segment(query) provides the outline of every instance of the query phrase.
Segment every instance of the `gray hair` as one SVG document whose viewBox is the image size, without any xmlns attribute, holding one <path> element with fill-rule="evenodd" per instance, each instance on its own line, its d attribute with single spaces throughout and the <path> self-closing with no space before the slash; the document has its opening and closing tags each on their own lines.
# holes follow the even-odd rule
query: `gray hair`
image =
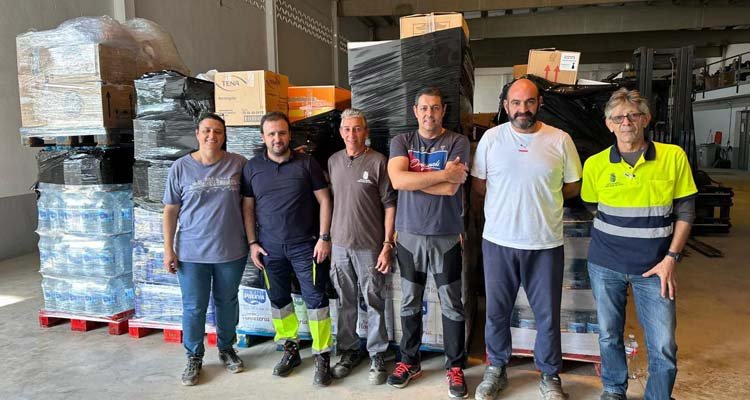
<svg viewBox="0 0 750 400">
<path fill-rule="evenodd" d="M 367 129 L 368 127 L 367 119 L 365 113 L 361 110 L 354 108 L 348 108 L 343 111 L 341 115 L 341 119 L 342 121 L 348 118 L 361 118 L 363 123 L 364 123 L 364 128 Z"/>
<path fill-rule="evenodd" d="M 614 92 L 606 104 L 604 112 L 605 114 L 605 118 L 610 118 L 614 109 L 626 103 L 631 104 L 636 106 L 640 112 L 650 117 L 651 115 L 647 99 L 643 98 L 638 90 L 628 90 L 625 88 L 621 88 Z"/>
</svg>

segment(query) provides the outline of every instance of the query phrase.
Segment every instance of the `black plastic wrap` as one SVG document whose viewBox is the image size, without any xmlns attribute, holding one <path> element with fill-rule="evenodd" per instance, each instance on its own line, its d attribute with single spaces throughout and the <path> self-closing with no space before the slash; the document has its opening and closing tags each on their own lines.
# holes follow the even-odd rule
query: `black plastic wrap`
<svg viewBox="0 0 750 400">
<path fill-rule="evenodd" d="M 197 149 L 198 145 L 195 133 L 196 125 L 194 121 L 190 120 L 169 120 L 147 119 L 135 119 L 133 122 L 133 127 L 135 150 L 135 158 L 140 160 L 159 159 L 176 159 Z"/>
<path fill-rule="evenodd" d="M 125 146 L 104 148 L 70 148 L 58 150 L 43 150 L 37 153 L 38 181 L 43 183 L 78 185 L 124 184 L 132 182 L 133 146 Z"/>
<path fill-rule="evenodd" d="M 226 126 L 226 143 L 227 151 L 241 155 L 249 159 L 253 157 L 263 150 L 264 146 L 259 126 Z"/>
<path fill-rule="evenodd" d="M 174 161 L 166 160 L 155 160 L 149 161 L 137 160 L 133 166 L 133 196 L 139 204 L 143 203 L 160 204 L 164 194 L 169 168 Z"/>
<path fill-rule="evenodd" d="M 174 71 L 160 71 L 144 75 L 135 81 L 136 97 L 137 95 L 136 116 L 139 119 L 184 120 L 197 120 L 202 113 L 214 111 L 214 83 L 186 76 Z"/>
<path fill-rule="evenodd" d="M 461 28 L 456 28 L 365 47 L 349 49 L 349 77 L 352 94 L 352 106 L 363 110 L 367 113 L 372 147 L 388 155 L 390 138 L 401 133 L 416 130 L 418 125 L 412 108 L 416 92 L 427 87 L 438 87 L 442 91 L 447 109 L 443 121 L 443 127 L 461 133 L 468 133 L 471 129 L 472 102 L 474 90 L 474 65 L 468 42 Z"/>
<path fill-rule="evenodd" d="M 339 133 L 339 129 L 341 121 L 341 111 L 337 110 L 332 110 L 312 117 L 297 121 L 291 125 L 293 148 L 301 145 L 305 146 L 305 151 L 313 157 L 321 166 L 326 171 L 328 159 L 331 155 L 345 147 L 344 143 Z"/>
<path fill-rule="evenodd" d="M 564 85 L 551 82 L 539 77 L 529 75 L 525 77 L 536 84 L 543 98 L 543 104 L 540 108 L 537 117 L 540 121 L 560 129 L 568 133 L 574 141 L 582 163 L 590 156 L 599 152 L 615 142 L 615 135 L 605 126 L 604 109 L 612 93 L 621 87 L 615 84 L 601 85 Z M 504 87 L 500 97 L 498 123 L 508 122 L 508 116 L 502 105 L 507 93 L 510 83 Z"/>
</svg>

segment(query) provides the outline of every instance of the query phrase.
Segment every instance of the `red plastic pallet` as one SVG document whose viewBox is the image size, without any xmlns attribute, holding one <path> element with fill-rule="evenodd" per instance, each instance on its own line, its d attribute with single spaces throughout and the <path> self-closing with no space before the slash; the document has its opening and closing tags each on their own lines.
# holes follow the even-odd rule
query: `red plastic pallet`
<svg viewBox="0 0 750 400">
<path fill-rule="evenodd" d="M 182 343 L 182 330 L 180 325 L 175 324 L 159 323 L 135 320 L 131 320 L 128 330 L 130 337 L 138 339 L 146 336 L 156 331 L 163 331 L 164 342 L 169 343 Z M 217 335 L 215 331 L 211 331 L 207 329 L 207 341 L 209 346 L 216 346 L 217 342 Z"/>
<path fill-rule="evenodd" d="M 110 316 L 103 317 L 79 315 L 46 310 L 40 310 L 38 315 L 40 327 L 47 328 L 70 321 L 72 331 L 86 332 L 100 327 L 106 325 L 108 326 L 108 331 L 110 335 L 121 335 L 128 332 L 128 321 L 134 314 L 133 310 L 126 311 Z"/>
</svg>

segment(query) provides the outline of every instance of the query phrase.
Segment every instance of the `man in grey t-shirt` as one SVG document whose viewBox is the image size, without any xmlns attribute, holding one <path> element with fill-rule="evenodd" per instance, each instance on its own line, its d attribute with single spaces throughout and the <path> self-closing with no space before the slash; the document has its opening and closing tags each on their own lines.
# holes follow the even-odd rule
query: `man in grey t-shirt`
<svg viewBox="0 0 750 400">
<path fill-rule="evenodd" d="M 369 381 L 373 384 L 384 384 L 387 375 L 384 363 L 384 354 L 388 346 L 388 337 L 385 324 L 385 275 L 390 271 L 392 258 L 396 197 L 387 173 L 387 160 L 383 155 L 367 147 L 365 142 L 369 134 L 366 117 L 362 110 L 348 109 L 342 113 L 340 132 L 346 147 L 329 158 L 328 165 L 334 199 L 333 219 L 331 227 L 332 249 L 332 262 L 331 277 L 339 296 L 339 306 L 337 332 L 337 347 L 342 359 L 332 368 L 333 378 L 344 378 L 362 359 L 360 352 L 360 341 L 356 330 L 357 324 L 360 293 L 367 308 L 367 349 L 371 358 Z"/>
<path fill-rule="evenodd" d="M 428 272 L 433 275 L 440 297 L 449 394 L 453 398 L 465 398 L 468 393 L 463 374 L 466 359 L 464 347 L 465 326 L 463 305 L 461 297 L 461 280 L 462 260 L 461 235 L 463 231 L 461 187 L 468 175 L 469 145 L 467 137 L 442 128 L 442 119 L 446 110 L 442 94 L 438 88 L 422 89 L 416 96 L 414 109 L 419 125 L 418 131 L 397 136 L 391 141 L 388 171 L 394 187 L 399 190 L 396 220 L 397 240 L 397 256 L 401 277 L 402 304 L 400 312 L 403 335 L 400 347 L 402 358 L 387 381 L 392 387 L 403 388 L 413 379 L 421 375 L 419 352 L 422 334 L 422 300 Z"/>
</svg>

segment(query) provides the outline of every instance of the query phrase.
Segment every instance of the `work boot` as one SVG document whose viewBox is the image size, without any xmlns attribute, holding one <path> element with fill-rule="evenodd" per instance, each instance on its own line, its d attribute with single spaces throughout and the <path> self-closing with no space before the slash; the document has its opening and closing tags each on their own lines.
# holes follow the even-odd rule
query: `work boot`
<svg viewBox="0 0 750 400">
<path fill-rule="evenodd" d="M 198 379 L 202 366 L 202 357 L 198 356 L 189 356 L 187 364 L 185 369 L 182 375 L 181 380 L 182 385 L 187 386 L 192 386 L 198 384 Z"/>
<path fill-rule="evenodd" d="M 315 355 L 315 364 L 314 385 L 323 387 L 331 384 L 332 380 L 330 364 L 330 352 Z"/>
<path fill-rule="evenodd" d="M 446 377 L 448 382 L 449 390 L 449 398 L 468 398 L 468 390 L 465 382 L 463 370 L 461 367 L 452 367 L 446 372 Z"/>
<path fill-rule="evenodd" d="M 625 394 L 616 393 L 605 391 L 603 391 L 600 397 L 600 400 L 627 400 L 627 398 Z"/>
<path fill-rule="evenodd" d="M 387 378 L 387 374 L 385 366 L 385 361 L 383 353 L 376 353 L 371 359 L 371 365 L 369 371 L 368 379 L 371 384 L 376 385 L 380 385 L 385 383 Z"/>
<path fill-rule="evenodd" d="M 556 374 L 554 375 L 542 374 L 542 378 L 539 385 L 541 397 L 545 400 L 564 400 L 568 398 L 568 395 L 562 389 L 560 376 Z"/>
<path fill-rule="evenodd" d="M 273 375 L 284 377 L 288 376 L 292 371 L 293 369 L 301 364 L 301 358 L 299 354 L 299 349 L 298 344 L 292 341 L 287 341 L 284 345 L 284 352 L 281 359 L 274 368 Z"/>
<path fill-rule="evenodd" d="M 360 364 L 363 358 L 361 355 L 359 349 L 354 351 L 343 351 L 341 355 L 340 361 L 334 366 L 332 370 L 332 374 L 333 378 L 339 379 L 348 376 L 351 372 L 353 368 Z"/>
<path fill-rule="evenodd" d="M 230 348 L 224 351 L 220 351 L 219 355 L 220 359 L 225 365 L 227 370 L 231 373 L 238 373 L 244 371 L 244 365 L 243 361 L 237 354 L 234 348 Z"/>
<path fill-rule="evenodd" d="M 397 363 L 393 373 L 387 378 L 388 385 L 398 388 L 405 388 L 411 380 L 418 378 L 422 375 L 421 366 L 419 365 L 411 365 L 403 362 Z"/>
<path fill-rule="evenodd" d="M 492 365 L 486 367 L 482 381 L 477 387 L 475 395 L 475 400 L 494 400 L 499 394 L 503 390 L 507 387 L 508 380 L 505 366 L 501 367 L 491 366 Z"/>
</svg>

